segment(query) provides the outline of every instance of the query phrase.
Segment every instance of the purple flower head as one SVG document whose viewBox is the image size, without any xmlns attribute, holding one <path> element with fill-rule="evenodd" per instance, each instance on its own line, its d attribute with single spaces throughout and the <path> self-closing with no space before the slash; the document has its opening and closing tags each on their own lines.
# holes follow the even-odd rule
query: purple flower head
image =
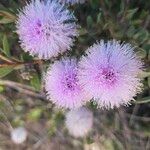
<svg viewBox="0 0 150 150">
<path fill-rule="evenodd" d="M 78 3 L 82 4 L 87 0 L 59 0 L 60 3 L 64 4 L 68 4 L 73 5 Z"/>
<path fill-rule="evenodd" d="M 87 56 L 83 56 L 79 65 L 80 70 L 79 72 L 79 76 L 80 84 L 84 85 L 85 89 L 98 104 L 100 107 L 109 108 L 113 108 L 114 106 L 118 107 L 121 105 L 128 105 L 130 100 L 134 100 L 134 95 L 135 97 L 137 93 L 141 91 L 142 83 L 140 83 L 140 79 L 137 76 L 139 72 L 140 72 L 142 67 L 142 63 L 137 57 L 134 52 L 134 48 L 129 44 L 120 43 L 120 42 L 113 40 L 105 43 L 102 41 L 99 43 L 95 44 L 91 47 L 89 48 L 87 52 Z"/>
<path fill-rule="evenodd" d="M 45 87 L 47 94 L 47 98 L 51 100 L 53 102 L 59 107 L 69 108 L 71 109 L 79 107 L 83 105 L 85 101 L 89 100 L 88 99 L 87 96 L 80 85 L 79 86 L 78 75 L 78 70 L 77 63 L 76 59 L 63 59 L 63 60 L 55 62 L 49 69 L 46 76 L 45 83 Z"/>
<path fill-rule="evenodd" d="M 70 134 L 75 137 L 83 137 L 87 135 L 92 128 L 93 124 L 93 113 L 88 109 L 84 107 L 80 107 L 80 108 L 73 110 L 69 111 L 66 115 L 66 122 L 65 120 L 66 126 Z"/>
<path fill-rule="evenodd" d="M 38 0 L 32 0 L 30 4 L 27 4 L 19 14 L 18 16 L 17 25 L 17 32 L 19 36 L 21 47 L 27 52 L 34 56 L 37 56 L 42 59 L 48 59 L 56 56 L 60 53 L 62 53 L 69 49 L 73 45 L 74 37 L 78 36 L 77 27 L 74 15 L 69 12 L 63 5 L 55 1 L 49 0 L 46 2 Z"/>
</svg>

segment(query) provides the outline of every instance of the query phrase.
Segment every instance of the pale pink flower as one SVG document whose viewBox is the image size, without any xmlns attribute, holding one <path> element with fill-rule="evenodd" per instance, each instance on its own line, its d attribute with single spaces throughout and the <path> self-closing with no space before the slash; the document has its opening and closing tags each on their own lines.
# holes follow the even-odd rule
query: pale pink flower
<svg viewBox="0 0 150 150">
<path fill-rule="evenodd" d="M 75 137 L 83 137 L 87 135 L 91 130 L 93 125 L 93 114 L 89 109 L 82 107 L 80 108 L 79 108 L 75 110 L 69 111 L 66 115 L 66 122 L 65 120 L 66 126 L 70 134 Z"/>
<path fill-rule="evenodd" d="M 73 14 L 68 10 L 64 7 L 64 5 L 54 0 L 43 1 L 37 0 L 33 0 L 28 4 L 20 11 L 16 25 L 17 27 L 17 31 L 20 40 L 21 46 L 24 50 L 24 51 L 28 52 L 33 56 L 37 56 L 41 59 L 48 59 L 66 51 L 66 50 L 70 50 L 71 46 L 73 45 L 74 37 L 78 36 L 77 27 L 75 20 L 76 20 Z"/>
<path fill-rule="evenodd" d="M 137 76 L 140 71 L 141 73 L 142 64 L 143 63 L 139 60 L 134 52 L 134 48 L 129 44 L 122 43 L 122 44 L 118 41 L 113 40 L 106 42 L 102 41 L 99 43 L 95 44 L 91 47 L 88 50 L 86 54 L 88 56 L 83 56 L 83 57 L 80 62 L 79 69 L 80 67 L 79 76 L 80 84 L 84 85 L 85 90 L 93 97 L 94 101 L 96 101 L 100 107 L 111 108 L 115 107 L 114 106 L 118 107 L 121 105 L 128 105 L 131 100 L 134 100 L 134 98 L 141 90 L 142 82 L 141 84 L 140 80 Z"/>
<path fill-rule="evenodd" d="M 75 59 L 71 59 L 67 58 L 60 61 L 57 61 L 49 68 L 47 73 L 45 77 L 45 87 L 47 94 L 47 98 L 51 101 L 56 104 L 56 106 L 60 107 L 73 109 L 81 106 L 88 100 L 87 95 L 83 90 L 78 81 L 78 73 L 77 60 Z"/>
</svg>

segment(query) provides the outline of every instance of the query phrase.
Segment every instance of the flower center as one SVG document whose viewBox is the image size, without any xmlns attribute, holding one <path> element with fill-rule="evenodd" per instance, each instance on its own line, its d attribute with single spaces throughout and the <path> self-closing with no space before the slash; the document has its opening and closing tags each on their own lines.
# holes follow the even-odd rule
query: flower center
<svg viewBox="0 0 150 150">
<path fill-rule="evenodd" d="M 42 25 L 39 19 L 36 23 L 35 27 L 35 31 L 38 36 L 41 32 L 41 29 Z"/>
<path fill-rule="evenodd" d="M 66 75 L 64 80 L 63 83 L 65 90 L 66 91 L 74 91 L 77 85 L 77 75 L 75 74 L 68 74 L 70 75 Z"/>
<path fill-rule="evenodd" d="M 40 20 L 39 19 L 36 23 L 35 29 L 36 35 L 41 35 L 41 34 L 45 36 L 46 39 L 49 39 L 51 30 L 52 30 L 50 26 L 49 25 L 49 24 L 42 25 Z"/>
<path fill-rule="evenodd" d="M 103 68 L 102 70 L 102 74 L 103 80 L 104 78 L 107 82 L 111 83 L 115 81 L 116 79 L 116 77 L 113 69 L 108 67 L 109 68 Z"/>
<path fill-rule="evenodd" d="M 116 73 L 112 67 L 104 67 L 106 68 L 101 68 L 99 73 L 96 77 L 97 82 L 101 85 L 106 85 L 104 86 L 110 87 L 115 84 L 116 80 L 117 80 L 116 75 Z"/>
</svg>

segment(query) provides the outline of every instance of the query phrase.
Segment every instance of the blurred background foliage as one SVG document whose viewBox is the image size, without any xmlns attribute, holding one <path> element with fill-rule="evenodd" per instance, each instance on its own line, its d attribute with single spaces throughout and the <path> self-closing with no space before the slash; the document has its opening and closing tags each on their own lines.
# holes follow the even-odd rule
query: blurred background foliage
<svg viewBox="0 0 150 150">
<path fill-rule="evenodd" d="M 137 53 L 141 58 L 145 64 L 145 71 L 139 76 L 143 79 L 144 85 L 143 92 L 136 97 L 137 101 L 132 103 L 131 107 L 121 107 L 120 109 L 108 110 L 110 111 L 97 109 L 93 103 L 86 105 L 94 112 L 94 127 L 89 136 L 82 139 L 76 139 L 70 136 L 64 125 L 65 111 L 57 108 L 51 103 L 46 100 L 45 97 L 42 80 L 45 71 L 48 64 L 59 58 L 53 58 L 46 62 L 30 56 L 20 48 L 16 32 L 15 23 L 17 17 L 18 9 L 22 8 L 25 4 L 27 0 L 0 0 L 0 149 L 5 150 L 18 150 L 29 149 L 48 150 L 93 150 L 150 150 L 150 90 L 150 35 L 149 31 L 150 27 L 150 1 L 146 0 L 89 0 L 85 3 L 81 5 L 79 4 L 69 7 L 70 10 L 74 12 L 80 26 L 80 36 L 76 41 L 72 51 L 64 54 L 65 55 L 80 57 L 84 54 L 85 50 L 95 42 L 104 39 L 115 39 L 128 42 L 134 45 Z M 10 139 L 10 132 L 12 128 L 18 127 L 19 126 L 24 126 L 28 132 L 28 138 L 26 142 L 20 145 L 15 145 Z"/>
</svg>

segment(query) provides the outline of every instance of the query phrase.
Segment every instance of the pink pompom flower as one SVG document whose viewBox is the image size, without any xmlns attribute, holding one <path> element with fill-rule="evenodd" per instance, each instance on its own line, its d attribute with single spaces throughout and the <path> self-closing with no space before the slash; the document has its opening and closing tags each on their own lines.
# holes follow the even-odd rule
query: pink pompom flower
<svg viewBox="0 0 150 150">
<path fill-rule="evenodd" d="M 92 129 L 93 125 L 93 113 L 88 109 L 84 107 L 80 107 L 80 108 L 73 110 L 69 111 L 66 115 L 66 118 L 65 123 L 68 130 L 71 135 L 77 138 L 78 137 L 83 137 L 87 135 Z"/>
<path fill-rule="evenodd" d="M 59 107 L 73 109 L 82 106 L 88 99 L 87 95 L 83 90 L 83 89 L 80 85 L 78 79 L 78 73 L 77 60 L 75 59 L 71 59 L 67 58 L 60 61 L 57 61 L 49 68 L 45 77 L 45 87 L 47 94 L 47 98 L 57 105 Z"/>
<path fill-rule="evenodd" d="M 104 41 L 100 41 L 100 43 L 95 44 L 91 47 L 88 50 L 86 54 L 88 56 L 83 56 L 79 64 L 80 71 L 79 72 L 79 80 L 81 85 L 84 85 L 85 90 L 89 93 L 98 104 L 98 106 L 105 108 L 111 108 L 118 107 L 121 105 L 126 105 L 130 104 L 130 100 L 134 100 L 134 96 L 141 91 L 142 84 L 137 76 L 142 70 L 142 62 L 139 60 L 134 52 L 134 48 L 129 44 L 122 43 L 122 44 L 118 41 L 113 40 L 105 43 Z"/>
<path fill-rule="evenodd" d="M 21 46 L 24 50 L 24 51 L 28 52 L 33 56 L 37 56 L 41 59 L 48 59 L 56 56 L 60 53 L 62 53 L 70 49 L 73 44 L 74 38 L 74 37 L 78 36 L 77 26 L 75 22 L 76 19 L 75 19 L 74 15 L 61 4 L 58 2 L 54 0 L 43 1 L 37 0 L 32 0 L 31 3 L 27 4 L 19 13 L 17 23 L 16 22 L 17 31 L 20 40 Z"/>
</svg>

